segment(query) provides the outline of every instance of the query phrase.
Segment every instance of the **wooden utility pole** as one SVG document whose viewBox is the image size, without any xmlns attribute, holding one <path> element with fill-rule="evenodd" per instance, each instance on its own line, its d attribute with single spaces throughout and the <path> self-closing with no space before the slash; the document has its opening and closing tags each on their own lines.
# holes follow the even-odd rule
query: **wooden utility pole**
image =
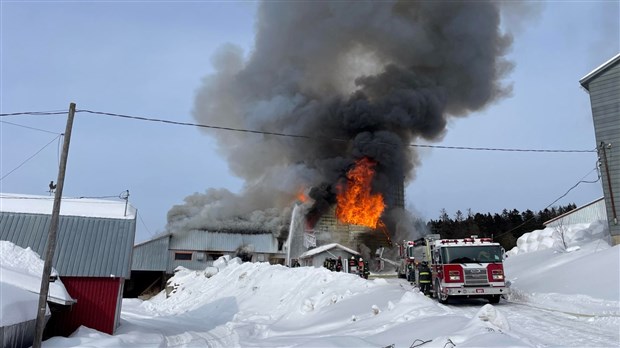
<svg viewBox="0 0 620 348">
<path fill-rule="evenodd" d="M 56 189 L 51 220 L 45 252 L 45 259 L 41 283 L 38 307 L 38 312 L 36 320 L 35 333 L 33 345 L 34 348 L 41 348 L 43 333 L 45 325 L 45 319 L 47 304 L 47 300 L 49 289 L 49 282 L 56 245 L 56 237 L 59 224 L 60 206 L 64 183 L 66 166 L 70 141 L 73 122 L 76 107 L 76 103 L 70 103 L 68 118 L 64 138 L 63 150 L 61 156 Z"/>
</svg>

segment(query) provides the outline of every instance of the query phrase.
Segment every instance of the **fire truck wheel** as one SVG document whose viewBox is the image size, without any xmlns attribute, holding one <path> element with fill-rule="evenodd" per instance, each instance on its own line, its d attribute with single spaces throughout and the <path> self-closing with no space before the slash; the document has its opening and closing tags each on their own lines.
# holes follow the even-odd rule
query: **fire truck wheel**
<svg viewBox="0 0 620 348">
<path fill-rule="evenodd" d="M 494 304 L 495 304 L 499 303 L 500 299 L 500 295 L 493 295 L 488 297 L 489 303 Z"/>
<path fill-rule="evenodd" d="M 435 294 L 437 298 L 439 303 L 444 304 L 446 304 L 448 301 L 449 296 L 448 295 L 443 293 L 441 286 L 439 281 L 436 281 L 435 284 Z"/>
</svg>

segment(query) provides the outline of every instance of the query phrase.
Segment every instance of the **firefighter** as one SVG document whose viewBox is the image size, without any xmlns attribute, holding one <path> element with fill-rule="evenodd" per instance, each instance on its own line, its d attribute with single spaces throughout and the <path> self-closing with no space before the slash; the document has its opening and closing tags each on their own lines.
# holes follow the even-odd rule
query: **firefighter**
<svg viewBox="0 0 620 348">
<path fill-rule="evenodd" d="M 357 264 L 354 256 L 351 256 L 350 260 L 349 258 L 349 273 L 357 273 L 356 270 L 356 266 Z"/>
<path fill-rule="evenodd" d="M 363 258 L 360 257 L 358 261 L 357 267 L 358 273 L 359 276 L 363 278 L 364 274 L 364 262 Z"/>
<path fill-rule="evenodd" d="M 327 265 L 327 269 L 331 270 L 329 271 L 334 271 L 335 262 L 334 259 L 330 258 L 328 258 L 326 259 Z"/>
<path fill-rule="evenodd" d="M 420 266 L 419 271 L 419 277 L 420 291 L 424 293 L 424 295 L 431 297 L 430 296 L 431 276 L 431 272 L 426 261 L 423 261 Z"/>
<path fill-rule="evenodd" d="M 363 277 L 364 279 L 368 279 L 369 273 L 370 273 L 369 270 L 368 262 L 363 262 Z"/>
<path fill-rule="evenodd" d="M 337 272 L 341 272 L 342 270 L 343 265 L 342 262 L 341 256 L 338 256 L 338 258 L 336 262 L 336 270 Z"/>
</svg>

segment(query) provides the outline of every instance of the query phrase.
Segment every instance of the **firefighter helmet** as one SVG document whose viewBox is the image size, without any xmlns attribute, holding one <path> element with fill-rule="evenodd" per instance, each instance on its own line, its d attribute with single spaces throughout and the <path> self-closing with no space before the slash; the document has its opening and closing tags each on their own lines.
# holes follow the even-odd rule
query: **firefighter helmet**
<svg viewBox="0 0 620 348">
<path fill-rule="evenodd" d="M 422 261 L 421 264 L 423 266 L 427 266 L 428 265 L 427 261 Z"/>
</svg>

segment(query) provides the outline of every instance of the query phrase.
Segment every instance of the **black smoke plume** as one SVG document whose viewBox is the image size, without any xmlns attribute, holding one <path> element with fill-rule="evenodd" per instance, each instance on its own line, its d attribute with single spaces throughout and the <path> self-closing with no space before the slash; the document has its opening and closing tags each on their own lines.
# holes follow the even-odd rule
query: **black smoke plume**
<svg viewBox="0 0 620 348">
<path fill-rule="evenodd" d="M 227 160 L 233 173 L 246 181 L 238 196 L 222 190 L 208 190 L 203 197 L 189 196 L 184 205 L 173 207 L 169 214 L 169 229 L 174 230 L 234 224 L 240 220 L 247 224 L 256 215 L 277 234 L 287 222 L 285 216 L 300 188 L 315 188 L 309 193 L 317 199 L 317 212 L 333 199 L 333 186 L 356 160 L 366 155 L 377 162 L 373 190 L 385 193 L 395 180 L 412 180 L 418 156 L 410 144 L 420 139 L 435 141 L 442 140 L 449 117 L 458 117 L 481 109 L 511 92 L 511 86 L 502 81 L 512 67 L 505 57 L 513 39 L 500 26 L 500 5 L 494 2 L 370 1 L 276 1 L 260 3 L 257 15 L 255 45 L 247 56 L 235 45 L 223 46 L 211 60 L 216 72 L 205 78 L 195 101 L 194 117 L 202 124 L 305 136 L 309 139 L 224 131 L 207 131 L 218 140 L 218 150 Z"/>
</svg>

